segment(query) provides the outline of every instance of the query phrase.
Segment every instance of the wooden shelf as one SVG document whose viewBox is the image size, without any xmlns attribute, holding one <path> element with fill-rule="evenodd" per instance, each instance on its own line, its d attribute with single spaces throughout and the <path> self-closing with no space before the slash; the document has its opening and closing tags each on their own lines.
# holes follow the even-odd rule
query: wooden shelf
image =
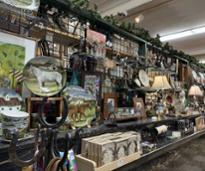
<svg viewBox="0 0 205 171">
<path fill-rule="evenodd" d="M 39 29 L 43 29 L 43 30 L 52 32 L 57 34 L 61 34 L 60 35 L 68 37 L 70 39 L 72 39 L 78 41 L 80 40 L 80 35 L 75 35 L 67 32 L 61 31 L 61 30 L 50 27 L 39 25 L 36 24 L 35 27 L 37 27 Z"/>
<path fill-rule="evenodd" d="M 84 171 L 111 171 L 118 168 L 122 167 L 122 166 L 132 162 L 139 158 L 140 158 L 140 154 L 139 153 L 135 153 L 133 154 L 132 154 L 128 156 L 124 157 L 120 159 L 106 164 L 102 166 L 98 167 L 97 166 L 96 162 L 83 157 L 81 155 L 77 155 L 76 158 L 77 159 L 77 163 L 79 170 Z"/>
<path fill-rule="evenodd" d="M 157 149 L 153 151 L 148 153 L 141 156 L 140 155 L 136 153 L 118 160 L 107 164 L 100 167 L 97 167 L 97 163 L 89 159 L 85 158 L 80 155 L 77 155 L 77 160 L 80 170 L 85 171 L 87 170 L 92 171 L 109 171 L 113 170 L 122 171 L 133 170 L 140 166 L 141 165 L 162 155 L 186 143 L 190 142 L 190 141 L 199 137 L 203 135 L 205 135 L 205 130 L 202 130 L 190 135 L 174 141 Z"/>
<path fill-rule="evenodd" d="M 121 57 L 132 57 L 134 56 L 128 53 L 122 52 L 120 52 L 116 51 L 111 48 L 107 47 L 106 48 L 106 52 L 108 53 L 115 54 L 115 55 L 119 53 Z"/>
</svg>

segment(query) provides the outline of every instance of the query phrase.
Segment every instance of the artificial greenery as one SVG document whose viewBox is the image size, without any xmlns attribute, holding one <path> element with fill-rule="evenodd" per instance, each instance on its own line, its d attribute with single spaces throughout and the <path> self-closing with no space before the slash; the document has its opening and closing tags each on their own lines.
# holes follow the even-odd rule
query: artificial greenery
<svg viewBox="0 0 205 171">
<path fill-rule="evenodd" d="M 143 28 L 141 28 L 137 27 L 135 23 L 127 22 L 120 22 L 112 15 L 110 16 L 105 16 L 103 19 L 103 20 L 128 32 L 149 42 L 154 46 L 157 47 L 163 51 L 165 51 L 171 56 L 177 56 L 186 60 L 189 61 L 190 65 L 194 65 L 202 69 L 205 69 L 205 65 L 198 62 L 197 59 L 192 56 L 188 55 L 181 51 L 179 51 L 173 48 L 169 43 L 163 44 L 160 40 L 160 36 L 158 35 L 154 38 L 151 37 L 149 31 L 148 31 Z M 74 8 L 86 11 L 87 13 L 95 19 L 102 19 L 100 14 L 98 11 L 98 9 L 96 3 L 92 9 L 88 8 L 90 7 L 89 0 L 66 0 L 67 4 L 68 2 L 70 6 Z"/>
</svg>

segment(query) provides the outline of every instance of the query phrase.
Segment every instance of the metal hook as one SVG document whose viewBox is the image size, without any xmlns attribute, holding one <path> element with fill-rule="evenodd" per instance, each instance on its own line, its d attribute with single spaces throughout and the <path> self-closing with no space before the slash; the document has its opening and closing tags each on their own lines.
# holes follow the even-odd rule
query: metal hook
<svg viewBox="0 0 205 171">
<path fill-rule="evenodd" d="M 67 102 L 65 98 L 63 98 L 64 104 L 64 110 L 63 115 L 61 119 L 61 120 L 54 124 L 51 124 L 47 122 L 46 121 L 43 117 L 43 113 L 45 104 L 48 98 L 46 97 L 44 97 L 42 101 L 38 115 L 38 119 L 42 126 L 46 127 L 47 128 L 55 128 L 53 129 L 60 127 L 65 121 L 67 117 L 68 113 L 68 106 Z"/>
<path fill-rule="evenodd" d="M 17 147 L 16 149 L 18 141 L 16 132 L 13 133 L 13 137 L 8 150 L 9 156 L 9 160 L 16 164 L 17 166 L 22 167 L 28 166 L 31 165 L 37 161 L 40 156 L 42 156 L 45 150 L 44 140 L 45 136 L 43 131 L 41 134 L 41 141 L 40 145 L 38 145 L 39 135 L 39 128 L 37 131 L 37 135 L 35 137 L 35 152 L 33 158 L 29 160 L 25 161 L 22 160 L 18 158 L 17 153 Z"/>
</svg>

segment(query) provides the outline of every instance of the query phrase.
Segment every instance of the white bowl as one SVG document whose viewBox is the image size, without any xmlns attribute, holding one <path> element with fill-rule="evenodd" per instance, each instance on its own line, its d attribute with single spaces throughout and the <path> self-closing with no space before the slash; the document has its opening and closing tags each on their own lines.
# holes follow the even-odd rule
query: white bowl
<svg viewBox="0 0 205 171">
<path fill-rule="evenodd" d="M 12 139 L 11 135 L 15 130 L 18 134 L 18 138 L 23 138 L 26 132 L 27 126 L 28 128 L 29 118 L 29 114 L 25 112 L 16 110 L 4 110 L 6 111 L 1 111 L 2 125 L 2 127 L 3 137 L 7 139 Z"/>
</svg>

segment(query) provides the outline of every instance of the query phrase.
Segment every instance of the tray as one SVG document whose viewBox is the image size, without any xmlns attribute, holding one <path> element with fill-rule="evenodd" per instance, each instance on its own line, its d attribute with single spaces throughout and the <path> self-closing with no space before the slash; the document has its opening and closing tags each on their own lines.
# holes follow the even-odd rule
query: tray
<svg viewBox="0 0 205 171">
<path fill-rule="evenodd" d="M 89 159 L 85 158 L 81 155 L 77 155 L 76 157 L 78 168 L 81 171 L 111 171 L 121 167 L 136 160 L 140 158 L 140 153 L 138 152 L 139 153 L 134 153 L 128 156 L 124 157 L 120 159 L 106 164 L 102 166 L 98 167 L 97 166 L 96 162 Z"/>
</svg>

